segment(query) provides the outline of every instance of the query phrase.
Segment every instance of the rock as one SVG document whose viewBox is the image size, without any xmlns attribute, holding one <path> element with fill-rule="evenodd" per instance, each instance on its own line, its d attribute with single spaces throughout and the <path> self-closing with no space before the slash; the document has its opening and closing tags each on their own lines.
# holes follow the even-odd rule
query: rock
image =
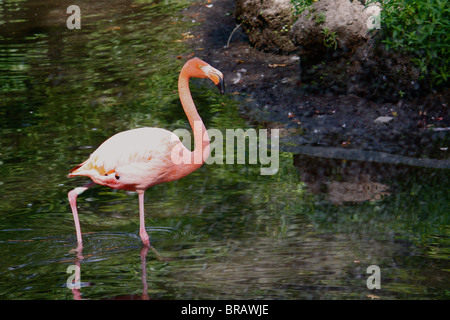
<svg viewBox="0 0 450 320">
<path fill-rule="evenodd" d="M 292 42 L 290 38 L 290 30 L 294 20 L 292 12 L 292 6 L 290 0 L 236 0 L 236 16 L 238 20 L 242 21 L 243 26 L 248 35 L 250 41 L 256 48 L 268 51 L 285 52 L 291 52 L 296 50 L 296 46 Z"/>
<path fill-rule="evenodd" d="M 393 117 L 387 116 L 381 116 L 377 118 L 374 121 L 374 123 L 387 123 L 393 120 Z"/>
<path fill-rule="evenodd" d="M 364 10 L 364 6 L 358 0 L 322 0 L 314 2 L 311 10 L 306 10 L 297 17 L 294 17 L 291 0 L 236 0 L 236 16 L 242 23 L 249 37 L 250 42 L 257 48 L 272 51 L 291 52 L 296 50 L 299 46 L 306 47 L 324 47 L 324 39 L 335 36 L 336 43 L 339 48 L 351 49 L 352 46 L 357 45 L 368 38 L 368 32 L 367 22 L 373 13 L 369 10 Z M 334 46 L 333 39 L 327 39 L 333 42 L 329 45 Z M 323 32 L 328 29 L 328 35 Z"/>
<path fill-rule="evenodd" d="M 382 41 L 383 33 L 370 31 L 369 27 L 376 27 L 376 24 L 370 24 L 379 11 L 371 7 L 365 8 L 361 0 L 317 0 L 311 6 L 295 18 L 291 0 L 236 0 L 236 17 L 246 31 L 250 42 L 257 49 L 270 52 L 294 54 L 299 57 L 299 79 L 302 84 L 302 88 L 311 92 L 333 94 L 353 94 L 382 102 L 394 102 L 419 96 L 430 89 L 428 84 L 420 79 L 420 71 L 415 65 L 409 54 L 387 49 Z"/>
<path fill-rule="evenodd" d="M 368 39 L 368 31 L 367 22 L 372 13 L 368 10 L 364 10 L 364 6 L 359 1 L 341 0 L 320 0 L 312 4 L 311 8 L 304 11 L 299 15 L 291 30 L 291 38 L 294 44 L 298 46 L 302 46 L 305 51 L 314 51 L 314 47 L 324 47 L 328 36 L 328 42 L 329 46 L 334 46 L 333 37 L 336 42 L 336 47 L 350 50 L 355 46 Z"/>
</svg>

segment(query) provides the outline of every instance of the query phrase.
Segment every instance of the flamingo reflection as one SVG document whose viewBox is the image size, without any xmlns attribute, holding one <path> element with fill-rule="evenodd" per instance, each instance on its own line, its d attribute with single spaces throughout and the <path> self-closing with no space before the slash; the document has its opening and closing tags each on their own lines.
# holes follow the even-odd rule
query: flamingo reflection
<svg viewBox="0 0 450 320">
<path fill-rule="evenodd" d="M 163 258 L 156 249 L 152 246 L 143 246 L 140 252 L 141 268 L 142 295 L 122 295 L 111 298 L 113 300 L 149 300 L 148 292 L 147 275 L 147 270 L 146 266 L 147 262 L 147 256 L 150 248 L 155 255 L 158 261 L 164 261 L 168 258 Z M 74 263 L 75 267 L 74 278 L 71 284 L 67 283 L 68 287 L 72 291 L 73 299 L 76 300 L 82 300 L 82 296 L 81 291 L 82 287 L 93 285 L 92 283 L 87 283 L 81 282 L 81 261 L 85 258 L 82 254 L 82 246 L 78 246 L 75 250 L 76 256 Z"/>
</svg>

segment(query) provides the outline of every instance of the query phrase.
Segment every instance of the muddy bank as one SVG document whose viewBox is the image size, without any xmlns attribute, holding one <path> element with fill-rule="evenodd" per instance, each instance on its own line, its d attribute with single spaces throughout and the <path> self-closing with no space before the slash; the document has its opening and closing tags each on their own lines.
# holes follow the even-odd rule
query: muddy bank
<svg viewBox="0 0 450 320">
<path fill-rule="evenodd" d="M 235 15 L 235 0 L 205 0 L 192 5 L 185 13 L 186 18 L 201 23 L 191 31 L 192 38 L 188 40 L 192 51 L 182 58 L 194 55 L 206 60 L 221 70 L 226 77 L 227 93 L 239 100 L 242 115 L 251 123 L 263 125 L 269 128 L 283 128 L 281 148 L 295 153 L 303 147 L 325 147 L 386 153 L 406 157 L 448 159 L 449 129 L 450 125 L 448 103 L 450 96 L 448 89 L 432 93 L 409 100 L 400 98 L 390 101 L 386 99 L 378 99 L 373 95 L 349 93 L 344 90 L 333 90 L 332 86 L 319 87 L 311 85 L 313 81 L 306 83 L 301 69 L 299 52 L 279 53 L 255 49 L 250 43 L 247 35 L 239 25 Z M 448 160 L 439 166 L 450 167 Z M 331 59 L 327 64 L 338 64 Z M 318 69 L 317 77 L 323 75 Z M 314 73 L 307 76 L 314 78 Z"/>
</svg>

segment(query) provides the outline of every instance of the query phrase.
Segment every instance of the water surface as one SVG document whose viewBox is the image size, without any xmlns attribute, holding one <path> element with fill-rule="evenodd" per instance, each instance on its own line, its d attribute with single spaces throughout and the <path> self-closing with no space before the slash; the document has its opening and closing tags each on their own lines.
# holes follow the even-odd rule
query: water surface
<svg viewBox="0 0 450 320">
<path fill-rule="evenodd" d="M 67 179 L 67 171 L 87 158 L 92 151 L 113 133 L 137 127 L 156 126 L 168 129 L 189 128 L 176 91 L 178 73 L 189 50 L 184 41 L 194 23 L 182 15 L 188 2 L 172 1 L 82 1 L 82 29 L 69 31 L 66 26 L 68 1 L 10 1 L 0 3 L 0 299 L 7 299 L 329 299 L 449 299 L 449 170 L 387 168 L 380 166 L 361 172 L 361 168 L 372 164 L 329 163 L 303 158 L 288 152 L 280 152 L 280 171 L 274 176 L 260 176 L 260 165 L 217 164 L 207 165 L 182 180 L 154 187 L 146 193 L 147 228 L 153 248 L 143 253 L 138 232 L 138 200 L 136 194 L 97 186 L 86 191 L 78 201 L 84 244 L 82 255 L 77 255 L 73 220 L 67 198 L 68 191 L 87 182 L 85 178 Z M 239 104 L 228 96 L 220 96 L 211 82 L 191 81 L 194 99 L 208 129 L 251 128 L 239 116 Z M 369 265 L 379 265 L 381 272 L 381 289 L 367 289 L 367 269 Z M 75 265 L 81 269 L 81 290 L 67 288 L 68 268 Z"/>
</svg>

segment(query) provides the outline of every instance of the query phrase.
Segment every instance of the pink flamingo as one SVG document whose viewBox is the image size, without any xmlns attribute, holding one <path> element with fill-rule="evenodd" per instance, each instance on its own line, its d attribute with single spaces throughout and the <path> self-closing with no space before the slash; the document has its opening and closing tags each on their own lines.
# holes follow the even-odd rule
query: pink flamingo
<svg viewBox="0 0 450 320">
<path fill-rule="evenodd" d="M 141 128 L 125 131 L 114 135 L 101 144 L 90 156 L 86 161 L 71 170 L 68 177 L 81 176 L 86 176 L 92 179 L 90 183 L 72 190 L 67 194 L 73 215 L 78 243 L 78 248 L 82 248 L 82 237 L 76 202 L 77 196 L 96 184 L 107 186 L 116 189 L 133 191 L 138 192 L 140 221 L 140 236 L 145 246 L 150 246 L 149 238 L 145 228 L 144 203 L 144 193 L 146 189 L 154 185 L 179 179 L 189 174 L 202 166 L 209 154 L 210 140 L 202 120 L 197 111 L 189 89 L 189 81 L 191 77 L 211 79 L 223 95 L 224 89 L 223 76 L 221 72 L 198 58 L 193 58 L 185 63 L 179 75 L 178 87 L 180 100 L 194 134 L 195 147 L 193 152 L 188 150 L 174 133 L 160 128 Z M 191 161 L 173 161 L 173 150 L 177 150 L 176 155 L 183 159 L 187 159 Z"/>
</svg>

